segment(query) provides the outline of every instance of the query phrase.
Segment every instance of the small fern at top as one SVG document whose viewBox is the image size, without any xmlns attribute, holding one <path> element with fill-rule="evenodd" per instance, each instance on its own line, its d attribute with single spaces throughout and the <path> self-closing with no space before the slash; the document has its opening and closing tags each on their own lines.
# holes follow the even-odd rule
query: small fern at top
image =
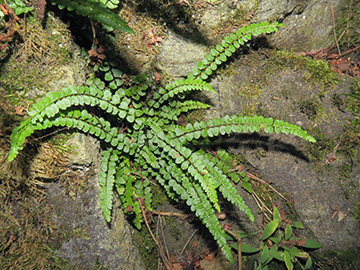
<svg viewBox="0 0 360 270">
<path fill-rule="evenodd" d="M 226 234 L 220 225 L 215 212 L 221 210 L 219 194 L 247 214 L 249 220 L 254 221 L 254 216 L 237 191 L 234 184 L 244 179 L 245 175 L 234 172 L 231 156 L 223 149 L 216 152 L 202 150 L 197 142 L 201 139 L 221 135 L 242 132 L 284 133 L 294 135 L 314 143 L 315 139 L 299 127 L 289 123 L 260 116 L 226 116 L 183 126 L 177 124 L 180 115 L 188 111 L 200 108 L 208 108 L 207 104 L 189 99 L 191 93 L 195 91 L 215 91 L 205 80 L 243 44 L 255 36 L 276 31 L 280 24 L 261 23 L 242 28 L 237 32 L 228 36 L 203 59 L 186 79 L 177 80 L 155 90 L 150 88 L 151 83 L 144 74 L 133 78 L 133 86 L 126 88 L 120 78 L 123 73 L 104 60 L 103 66 L 99 67 L 95 79 L 89 79 L 86 86 L 68 87 L 60 91 L 46 94 L 43 99 L 29 108 L 28 117 L 11 134 L 11 148 L 8 158 L 11 162 L 18 154 L 28 137 L 36 131 L 60 126 L 72 128 L 90 134 L 104 142 L 99 179 L 101 207 L 106 220 L 110 222 L 113 200 L 113 192 L 117 193 L 126 212 L 135 214 L 134 225 L 139 228 L 142 221 L 142 209 L 151 210 L 151 181 L 155 180 L 164 187 L 169 197 L 175 200 L 183 200 L 210 231 L 227 258 L 232 261 L 231 249 L 226 240 Z"/>
<path fill-rule="evenodd" d="M 85 16 L 89 16 L 93 19 L 104 24 L 105 26 L 125 32 L 135 33 L 121 17 L 109 9 L 117 8 L 119 4 L 119 0 L 49 0 L 53 5 L 57 5 L 61 9 L 67 8 L 70 11 L 75 11 L 79 15 Z"/>
</svg>

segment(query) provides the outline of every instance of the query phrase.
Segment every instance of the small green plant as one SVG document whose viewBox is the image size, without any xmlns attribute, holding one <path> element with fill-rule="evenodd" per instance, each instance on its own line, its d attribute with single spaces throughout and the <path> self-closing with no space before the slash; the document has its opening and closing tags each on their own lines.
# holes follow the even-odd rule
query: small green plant
<svg viewBox="0 0 360 270">
<path fill-rule="evenodd" d="M 132 33 L 134 32 L 122 18 L 109 9 L 116 9 L 119 5 L 119 0 L 49 0 L 52 4 L 56 5 L 61 9 L 67 8 L 70 11 L 75 11 L 79 15 L 88 16 L 97 21 L 102 23 L 108 28 L 116 29 L 122 31 Z"/>
<path fill-rule="evenodd" d="M 122 18 L 115 13 L 110 10 L 113 9 L 118 8 L 120 0 L 47 0 L 54 5 L 56 5 L 61 9 L 67 8 L 70 11 L 75 11 L 78 15 L 87 16 L 101 23 L 109 30 L 115 29 L 126 32 L 132 33 L 134 32 Z M 23 0 L 7 0 L 6 2 L 9 6 L 15 13 L 17 15 L 25 14 L 34 10 L 34 8 L 29 1 Z M 0 18 L 5 15 L 0 9 Z M 5 4 L 5 0 L 0 0 L 0 4 Z"/>
<path fill-rule="evenodd" d="M 267 224 L 260 238 L 262 242 L 259 260 L 259 264 L 254 266 L 256 270 L 267 270 L 267 265 L 274 259 L 285 263 L 287 269 L 292 270 L 295 264 L 299 265 L 301 269 L 310 269 L 312 265 L 312 260 L 308 253 L 301 248 L 312 249 L 316 249 L 321 248 L 321 244 L 315 241 L 302 237 L 295 236 L 295 231 L 299 229 L 303 229 L 303 225 L 299 222 L 294 222 L 290 220 L 286 220 L 285 217 L 281 216 L 278 209 L 274 206 L 273 213 L 273 220 Z M 298 258 L 303 258 L 306 262 L 304 266 Z"/>
<path fill-rule="evenodd" d="M 7 0 L 6 2 L 9 6 L 15 13 L 17 15 L 25 14 L 33 10 L 34 9 L 33 7 L 28 5 L 29 3 L 29 1 L 23 0 Z M 0 18 L 4 17 L 5 15 L 3 11 L 1 9 L 0 11 Z M 4 0 L 0 0 L 0 4 L 5 4 L 5 2 Z"/>
<path fill-rule="evenodd" d="M 297 234 L 299 230 L 303 229 L 303 225 L 299 222 L 292 221 L 281 215 L 278 209 L 274 205 L 273 212 L 273 219 L 265 227 L 260 237 L 260 244 L 259 248 L 254 248 L 244 243 L 241 243 L 241 253 L 259 253 L 259 258 L 258 263 L 255 263 L 254 270 L 267 270 L 270 263 L 274 260 L 281 262 L 283 262 L 288 270 L 294 269 L 294 264 L 296 264 L 302 269 L 310 269 L 312 265 L 312 260 L 308 253 L 302 249 L 317 249 L 323 247 L 320 243 L 304 237 L 305 236 L 298 237 Z M 238 235 L 241 239 L 259 233 L 257 232 L 250 234 L 238 233 L 232 232 L 227 239 L 231 240 L 237 240 L 235 236 Z M 235 243 L 231 247 L 237 250 L 239 245 Z M 301 258 L 305 263 L 301 263 Z"/>
<path fill-rule="evenodd" d="M 200 121 L 184 126 L 176 124 L 180 115 L 191 110 L 209 108 L 206 104 L 189 99 L 189 94 L 194 91 L 214 91 L 206 79 L 242 45 L 254 36 L 277 31 L 281 24 L 264 22 L 243 27 L 237 32 L 225 37 L 220 44 L 213 48 L 185 79 L 180 79 L 169 83 L 164 87 L 155 88 L 144 74 L 132 78 L 133 86 L 126 88 L 120 77 L 123 73 L 110 62 L 105 62 L 101 67 L 97 66 L 98 76 L 92 76 L 87 82 L 87 86 L 74 87 L 70 86 L 58 92 L 49 93 L 29 109 L 28 116 L 11 134 L 11 149 L 7 160 L 12 161 L 23 147 L 26 139 L 35 131 L 61 126 L 76 129 L 100 139 L 104 143 L 101 162 L 101 172 L 99 178 L 101 207 L 106 220 L 110 221 L 113 202 L 113 192 L 117 192 L 125 212 L 133 214 L 135 227 L 140 228 L 144 211 L 152 209 L 151 179 L 156 179 L 165 189 L 169 197 L 176 201 L 183 200 L 210 231 L 228 260 L 232 261 L 231 249 L 226 240 L 226 234 L 215 215 L 215 211 L 220 211 L 218 193 L 245 213 L 253 222 L 254 216 L 233 185 L 242 179 L 247 180 L 245 172 L 240 174 L 233 170 L 233 159 L 226 151 L 206 152 L 201 148 L 201 141 L 206 138 L 237 132 L 258 132 L 291 134 L 314 143 L 314 138 L 298 126 L 279 120 L 257 116 L 225 116 L 219 119 L 212 119 L 206 122 Z"/>
</svg>

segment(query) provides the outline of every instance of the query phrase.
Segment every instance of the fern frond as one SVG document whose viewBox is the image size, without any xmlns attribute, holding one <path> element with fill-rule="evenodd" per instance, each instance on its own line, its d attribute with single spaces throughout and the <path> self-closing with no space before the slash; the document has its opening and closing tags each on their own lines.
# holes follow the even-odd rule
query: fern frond
<svg viewBox="0 0 360 270">
<path fill-rule="evenodd" d="M 121 159 L 117 164 L 116 168 L 115 185 L 116 190 L 118 195 L 121 196 L 125 193 L 125 188 L 130 171 L 131 170 L 130 161 L 128 157 L 124 155 L 121 155 L 120 158 Z"/>
<path fill-rule="evenodd" d="M 181 145 L 179 141 L 173 140 L 171 138 L 172 134 L 166 134 L 162 131 L 159 131 L 160 127 L 156 128 L 156 124 L 152 123 L 151 127 L 154 131 L 153 136 L 150 140 L 151 145 L 155 145 L 162 148 L 161 154 L 166 156 L 175 166 L 179 166 L 183 171 L 189 172 L 193 179 L 199 182 L 202 188 L 207 194 L 209 199 L 216 209 L 220 212 L 220 207 L 218 203 L 218 199 L 216 189 L 218 186 L 209 175 L 204 174 L 203 170 L 207 165 L 203 163 L 201 158 L 191 157 L 192 151 L 188 148 Z M 179 180 L 181 181 L 181 177 Z"/>
<path fill-rule="evenodd" d="M 17 15 L 26 14 L 34 10 L 34 7 L 29 5 L 26 1 L 16 0 L 18 1 L 10 0 L 6 1 L 2 0 L 1 3 L 2 4 L 6 3 L 15 13 Z M 3 18 L 5 15 L 3 11 L 1 9 L 0 11 L 0 18 Z"/>
<path fill-rule="evenodd" d="M 209 108 L 210 106 L 201 102 L 197 101 L 189 100 L 187 100 L 183 102 L 176 102 L 176 105 L 173 107 L 169 107 L 171 106 L 163 105 L 157 112 L 156 110 L 156 115 L 165 119 L 169 119 L 171 121 L 177 121 L 180 114 L 190 111 L 190 110 L 205 109 Z"/>
<path fill-rule="evenodd" d="M 118 1 L 104 1 L 100 2 L 93 0 L 49 0 L 53 5 L 57 5 L 61 9 L 67 8 L 70 11 L 75 11 L 79 15 L 85 16 L 89 16 L 93 19 L 98 21 L 111 28 L 126 32 L 135 33 L 122 18 L 110 10 L 108 9 L 116 7 Z M 102 2 L 106 2 L 106 5 L 103 3 Z M 114 3 L 113 5 L 110 3 Z"/>
<path fill-rule="evenodd" d="M 140 204 L 138 200 L 140 199 L 136 193 L 135 194 L 134 186 L 137 181 L 136 177 L 134 175 L 130 174 L 127 179 L 127 180 L 125 188 L 124 193 L 121 197 L 121 200 L 123 204 L 124 210 L 125 208 L 125 213 L 130 212 L 134 213 L 134 217 L 133 222 L 136 227 L 140 230 L 141 229 L 142 217 L 142 213 Z"/>
<path fill-rule="evenodd" d="M 152 177 L 157 180 L 157 181 L 164 189 L 169 198 L 175 201 L 176 202 L 180 202 L 179 198 L 179 194 L 178 194 L 174 191 L 173 187 L 167 184 L 167 180 L 165 180 L 170 178 L 171 177 L 167 175 L 170 174 L 170 171 L 167 171 L 167 168 L 164 163 L 163 160 L 160 160 L 159 163 L 161 166 L 159 170 L 155 170 L 152 168 L 148 168 L 148 169 L 151 173 Z"/>
<path fill-rule="evenodd" d="M 23 121 L 20 126 L 14 129 L 10 137 L 11 146 L 11 150 L 9 151 L 8 160 L 11 161 L 17 156 L 19 151 L 23 149 L 23 145 L 27 137 L 31 135 L 34 131 L 46 129 L 55 126 L 61 126 L 71 128 L 75 128 L 86 133 L 93 135 L 117 148 L 118 150 L 122 150 L 130 144 L 130 140 L 122 133 L 118 134 L 118 130 L 111 126 L 110 122 L 101 117 L 94 116 L 86 110 L 74 110 L 63 113 L 59 113 L 54 117 L 49 119 L 45 118 L 42 122 L 38 121 L 33 124 L 30 117 Z"/>
<path fill-rule="evenodd" d="M 114 9 L 118 7 L 119 5 L 120 0 L 100 0 L 106 7 L 110 9 Z"/>
<path fill-rule="evenodd" d="M 235 183 L 238 183 L 241 179 L 246 177 L 246 173 L 239 172 L 235 170 L 234 169 L 233 161 L 233 157 L 226 151 L 222 149 L 218 149 L 216 153 L 214 155 L 213 162 L 216 163 L 216 167 L 220 169 L 225 174 Z"/>
<path fill-rule="evenodd" d="M 249 217 L 251 221 L 254 221 L 254 217 L 251 211 L 235 188 L 230 180 L 226 174 L 225 174 L 216 166 L 219 161 L 213 158 L 213 157 L 210 153 L 206 153 L 202 150 L 198 150 L 200 151 L 195 152 L 191 155 L 190 160 L 202 159 L 206 165 L 205 170 L 203 170 L 206 174 L 213 179 L 211 182 L 216 183 L 216 187 L 218 187 L 223 196 L 230 202 L 234 204 Z"/>
<path fill-rule="evenodd" d="M 102 209 L 104 217 L 107 222 L 110 222 L 111 218 L 111 213 L 113 205 L 113 190 L 115 181 L 116 169 L 117 162 L 119 159 L 119 152 L 110 148 L 102 152 L 101 165 L 101 171 L 99 176 L 100 194 L 101 209 Z"/>
<path fill-rule="evenodd" d="M 254 218 L 250 210 L 244 202 L 241 196 L 237 192 L 236 188 L 231 183 L 225 174 L 220 171 L 211 160 L 211 156 L 206 154 L 202 151 L 193 152 L 181 144 L 179 140 L 174 140 L 170 131 L 166 136 L 159 128 L 155 132 L 158 139 L 155 143 L 161 147 L 163 152 L 168 153 L 169 156 L 177 166 L 181 166 L 182 171 L 187 171 L 193 178 L 193 179 L 199 183 L 216 210 L 220 211 L 216 189 L 219 188 L 227 200 L 235 204 L 239 209 L 247 214 L 252 221 Z"/>
<path fill-rule="evenodd" d="M 59 111 L 64 110 L 72 106 L 97 106 L 108 113 L 115 115 L 121 118 L 125 118 L 130 104 L 130 99 L 124 96 L 123 91 L 118 91 L 114 94 L 109 90 L 107 89 L 103 91 L 94 87 L 87 87 L 83 86 L 77 87 L 70 86 L 57 92 L 49 92 L 38 102 L 33 105 L 29 110 L 28 114 L 30 117 L 32 123 L 43 121 L 44 118 L 50 118 L 56 115 Z"/>
<path fill-rule="evenodd" d="M 267 22 L 261 22 L 263 23 L 253 24 L 246 26 L 241 27 L 236 33 L 233 33 L 225 37 L 220 44 L 217 45 L 216 48 L 211 49 L 209 54 L 207 54 L 203 60 L 198 62 L 197 67 L 188 76 L 188 78 L 195 79 L 199 79 L 206 80 L 214 71 L 218 69 L 218 66 L 227 61 L 228 57 L 231 57 L 234 52 L 242 45 L 249 41 L 254 36 L 258 36 L 265 33 L 270 33 L 278 31 L 278 27 L 282 27 L 284 25 L 277 22 L 270 24 Z"/>
<path fill-rule="evenodd" d="M 150 181 L 147 179 L 148 171 L 138 171 L 135 166 L 130 166 L 130 162 L 129 158 L 122 156 L 122 162 L 117 166 L 115 184 L 116 189 L 122 203 L 125 213 L 134 213 L 134 217 L 133 222 L 135 226 L 139 229 L 141 228 L 142 219 L 142 215 L 141 206 L 138 200 L 143 200 L 143 205 L 146 210 L 152 210 L 151 205 L 152 201 L 152 197 L 150 185 Z"/>
<path fill-rule="evenodd" d="M 60 126 L 75 129 L 93 136 L 101 140 L 106 148 L 102 153 L 99 182 L 101 207 L 106 221 L 110 222 L 113 205 L 113 192 L 116 190 L 125 212 L 134 215 L 134 225 L 140 229 L 143 217 L 144 210 L 151 210 L 151 190 L 149 177 L 153 177 L 163 186 L 169 197 L 178 202 L 181 198 L 209 230 L 228 260 L 232 261 L 230 246 L 226 242 L 226 234 L 216 216 L 215 211 L 220 211 L 219 194 L 247 214 L 250 220 L 254 221 L 254 216 L 239 194 L 234 184 L 242 181 L 241 186 L 252 193 L 251 185 L 245 172 L 234 171 L 233 159 L 226 151 L 208 152 L 198 149 L 210 144 L 210 137 L 238 132 L 258 132 L 291 134 L 312 142 L 317 141 L 300 127 L 280 120 L 258 116 L 227 116 L 206 121 L 200 121 L 183 127 L 174 123 L 181 114 L 191 110 L 208 108 L 208 104 L 186 99 L 191 91 L 215 91 L 205 80 L 242 45 L 254 36 L 276 31 L 281 24 L 260 23 L 242 28 L 237 32 L 228 36 L 201 61 L 187 79 L 177 80 L 156 91 L 148 90 L 151 85 L 145 75 L 131 77 L 133 85 L 125 90 L 121 76 L 122 72 L 115 68 L 115 62 L 104 61 L 103 65 L 94 67 L 94 73 L 90 74 L 85 86 L 76 87 L 70 86 L 58 92 L 49 93 L 30 108 L 27 119 L 21 122 L 19 127 L 15 128 L 10 138 L 11 144 L 8 160 L 12 161 L 23 147 L 27 137 L 35 131 Z M 119 0 L 49 0 L 62 8 L 66 7 L 84 16 L 88 15 L 110 26 L 115 24 L 126 32 L 131 30 L 120 18 L 108 9 L 118 7 Z"/>
<path fill-rule="evenodd" d="M 184 173 L 184 171 L 173 163 L 171 157 L 162 154 L 163 158 L 160 162 L 162 170 L 158 171 L 164 175 L 156 174 L 157 180 L 160 175 L 159 183 L 160 183 L 164 186 L 165 190 L 172 189 L 181 197 L 195 214 L 209 230 L 214 237 L 227 259 L 231 262 L 233 261 L 230 247 L 226 244 L 226 233 L 222 229 L 209 199 L 198 182 L 192 180 L 192 176 L 188 173 Z"/>
<path fill-rule="evenodd" d="M 215 92 L 209 84 L 200 79 L 191 79 L 187 78 L 189 79 L 180 79 L 168 84 L 167 84 L 165 88 L 160 88 L 157 95 L 155 96 L 154 94 L 154 99 L 160 99 L 158 100 L 159 106 L 155 101 L 148 105 L 156 108 L 160 106 L 159 105 L 172 98 L 175 96 L 177 98 L 181 98 L 180 94 L 185 92 L 187 93 L 193 91 L 206 91 Z M 185 97 L 184 95 L 183 98 Z"/>
<path fill-rule="evenodd" d="M 147 146 L 143 146 L 139 152 L 139 154 L 144 161 L 141 165 L 146 167 L 146 165 L 150 165 L 153 168 L 158 169 L 159 167 L 156 156 L 153 153 Z"/>
<path fill-rule="evenodd" d="M 173 128 L 176 134 L 172 139 L 179 139 L 182 141 L 190 141 L 194 139 L 198 139 L 201 137 L 212 137 L 226 134 L 230 134 L 233 132 L 258 132 L 263 131 L 267 133 L 277 133 L 292 134 L 310 142 L 316 142 L 316 140 L 300 127 L 281 120 L 275 120 L 272 118 L 265 118 L 262 116 L 233 116 L 231 117 L 227 115 L 224 117 L 219 119 L 215 118 L 210 120 L 206 123 L 202 121 L 189 124 L 184 128 L 177 126 Z"/>
<path fill-rule="evenodd" d="M 82 112 L 82 121 L 72 121 L 71 119 L 65 120 L 65 115 L 61 115 L 59 119 L 53 121 L 49 119 L 61 114 L 59 113 L 73 106 L 97 106 L 108 113 L 110 113 L 122 119 L 126 118 L 130 123 L 137 116 L 143 112 L 130 107 L 130 99 L 126 97 L 122 91 L 118 91 L 112 94 L 110 90 L 101 91 L 100 89 L 93 87 L 84 87 L 86 86 L 76 87 L 70 86 L 57 92 L 49 92 L 38 102 L 31 106 L 28 113 L 28 118 L 20 123 L 20 126 L 14 129 L 10 138 L 12 147 L 8 159 L 10 162 L 17 156 L 18 151 L 22 149 L 26 138 L 32 134 L 36 130 L 45 129 L 53 125 L 59 126 L 76 127 L 85 132 L 89 132 L 98 136 L 102 139 L 110 137 L 103 132 L 109 132 L 109 130 L 101 132 L 101 128 L 96 126 L 92 121 L 96 121 L 93 116 L 85 111 Z M 79 111 L 75 110 L 74 116 L 67 116 L 73 118 L 80 117 Z M 89 118 L 90 122 L 89 126 L 85 120 Z M 106 127 L 111 125 L 106 124 L 98 123 Z M 96 131 L 92 129 L 97 129 Z"/>
<path fill-rule="evenodd" d="M 175 107 L 176 109 L 174 110 L 173 108 L 172 112 L 177 116 L 183 113 L 187 112 L 191 110 L 206 109 L 210 108 L 210 105 L 202 103 L 202 102 L 190 100 L 187 100 L 183 102 L 177 102 Z"/>
</svg>

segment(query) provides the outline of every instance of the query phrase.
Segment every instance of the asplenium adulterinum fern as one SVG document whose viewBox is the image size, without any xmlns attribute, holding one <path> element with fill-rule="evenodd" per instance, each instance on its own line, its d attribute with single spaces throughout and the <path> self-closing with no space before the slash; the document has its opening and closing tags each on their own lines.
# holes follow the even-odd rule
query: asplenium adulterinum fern
<svg viewBox="0 0 360 270">
<path fill-rule="evenodd" d="M 316 140 L 298 126 L 279 120 L 257 116 L 252 117 L 242 116 L 226 116 L 219 119 L 215 118 L 206 122 L 201 121 L 183 126 L 177 124 L 178 116 L 190 110 L 210 107 L 200 102 L 191 100 L 188 94 L 194 91 L 215 91 L 205 80 L 242 45 L 254 36 L 277 31 L 278 23 L 271 24 L 264 22 L 243 27 L 235 33 L 225 37 L 221 43 L 211 50 L 186 79 L 177 80 L 157 89 L 150 89 L 150 83 L 144 75 L 133 78 L 133 87 L 122 88 L 123 83 L 119 78 L 122 72 L 108 64 L 99 68 L 103 74 L 104 81 L 97 78 L 84 86 L 75 87 L 70 86 L 58 92 L 49 93 L 38 102 L 32 106 L 28 113 L 29 117 L 13 130 L 11 137 L 11 150 L 7 160 L 12 161 L 23 147 L 26 138 L 35 131 L 57 126 L 73 128 L 92 135 L 104 142 L 101 163 L 101 172 L 99 177 L 101 206 L 106 220 L 110 222 L 114 191 L 118 193 L 125 212 L 135 213 L 134 225 L 139 228 L 142 221 L 142 211 L 151 210 L 151 190 L 150 179 L 154 179 L 163 186 L 170 198 L 184 201 L 209 230 L 228 259 L 232 261 L 231 249 L 226 242 L 225 234 L 215 214 L 220 208 L 218 197 L 219 193 L 230 202 L 246 213 L 250 220 L 254 220 L 253 214 L 238 193 L 233 183 L 237 183 L 246 176 L 232 170 L 232 159 L 226 151 L 220 150 L 215 153 L 207 152 L 191 144 L 193 140 L 199 141 L 204 138 L 241 132 L 258 132 L 291 134 L 312 142 Z"/>
</svg>

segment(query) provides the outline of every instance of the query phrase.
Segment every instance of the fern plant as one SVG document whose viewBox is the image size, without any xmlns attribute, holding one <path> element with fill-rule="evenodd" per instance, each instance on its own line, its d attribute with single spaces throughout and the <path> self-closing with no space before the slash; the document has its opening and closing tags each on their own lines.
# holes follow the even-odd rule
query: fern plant
<svg viewBox="0 0 360 270">
<path fill-rule="evenodd" d="M 171 199 L 184 201 L 209 230 L 227 258 L 232 261 L 231 249 L 226 240 L 226 235 L 214 213 L 221 210 L 218 197 L 219 192 L 225 198 L 247 214 L 250 220 L 254 221 L 254 216 L 237 191 L 233 182 L 237 183 L 242 179 L 247 180 L 245 175 L 233 171 L 232 158 L 226 151 L 220 150 L 215 153 L 206 152 L 195 145 L 203 139 L 236 132 L 258 132 L 291 134 L 314 143 L 314 138 L 298 126 L 279 120 L 257 116 L 228 116 L 181 126 L 177 122 L 180 115 L 190 110 L 208 108 L 206 104 L 185 98 L 193 91 L 215 91 L 205 80 L 241 46 L 255 36 L 276 31 L 281 24 L 264 22 L 243 27 L 235 33 L 225 37 L 223 41 L 208 53 L 187 78 L 176 80 L 156 89 L 150 89 L 151 84 L 145 75 L 134 77 L 132 87 L 126 88 L 120 78 L 121 72 L 108 62 L 99 68 L 98 73 L 103 73 L 103 80 L 99 78 L 89 79 L 86 86 L 74 87 L 70 86 L 58 92 L 47 93 L 41 100 L 32 106 L 28 113 L 29 117 L 13 130 L 11 137 L 11 148 L 7 160 L 12 161 L 23 147 L 26 139 L 35 131 L 61 126 L 76 129 L 100 139 L 104 144 L 101 162 L 101 172 L 99 178 L 101 207 L 106 221 L 110 222 L 114 193 L 121 201 L 125 212 L 134 214 L 134 225 L 140 229 L 143 210 L 151 210 L 151 179 L 156 179 L 164 188 Z"/>
<path fill-rule="evenodd" d="M 7 4 L 15 13 L 17 15 L 25 14 L 33 10 L 34 9 L 33 7 L 28 5 L 28 1 L 18 0 L 7 0 L 6 3 L 5 2 L 4 0 L 0 0 L 0 4 L 5 4 Z M 4 17 L 5 16 L 4 12 L 0 9 L 0 18 Z"/>
<path fill-rule="evenodd" d="M 132 33 L 134 32 L 122 18 L 110 10 L 119 7 L 119 0 L 49 0 L 53 5 L 57 5 L 61 9 L 67 8 L 70 11 L 75 11 L 79 15 L 85 16 L 89 16 L 93 19 L 101 23 L 105 26 L 111 29 L 115 29 L 126 32 Z"/>
<path fill-rule="evenodd" d="M 61 9 L 67 8 L 70 11 L 75 11 L 79 15 L 85 16 L 89 16 L 93 19 L 101 23 L 105 26 L 110 30 L 115 29 L 126 32 L 135 33 L 122 18 L 111 10 L 119 7 L 120 0 L 47 0 L 54 5 L 56 5 Z M 20 15 L 34 10 L 34 7 L 30 5 L 30 1 L 22 0 L 7 0 L 6 2 L 9 6 L 14 11 L 16 15 Z M 4 17 L 4 13 L 0 10 L 0 18 Z M 5 4 L 4 0 L 0 0 L 0 4 Z"/>
</svg>

